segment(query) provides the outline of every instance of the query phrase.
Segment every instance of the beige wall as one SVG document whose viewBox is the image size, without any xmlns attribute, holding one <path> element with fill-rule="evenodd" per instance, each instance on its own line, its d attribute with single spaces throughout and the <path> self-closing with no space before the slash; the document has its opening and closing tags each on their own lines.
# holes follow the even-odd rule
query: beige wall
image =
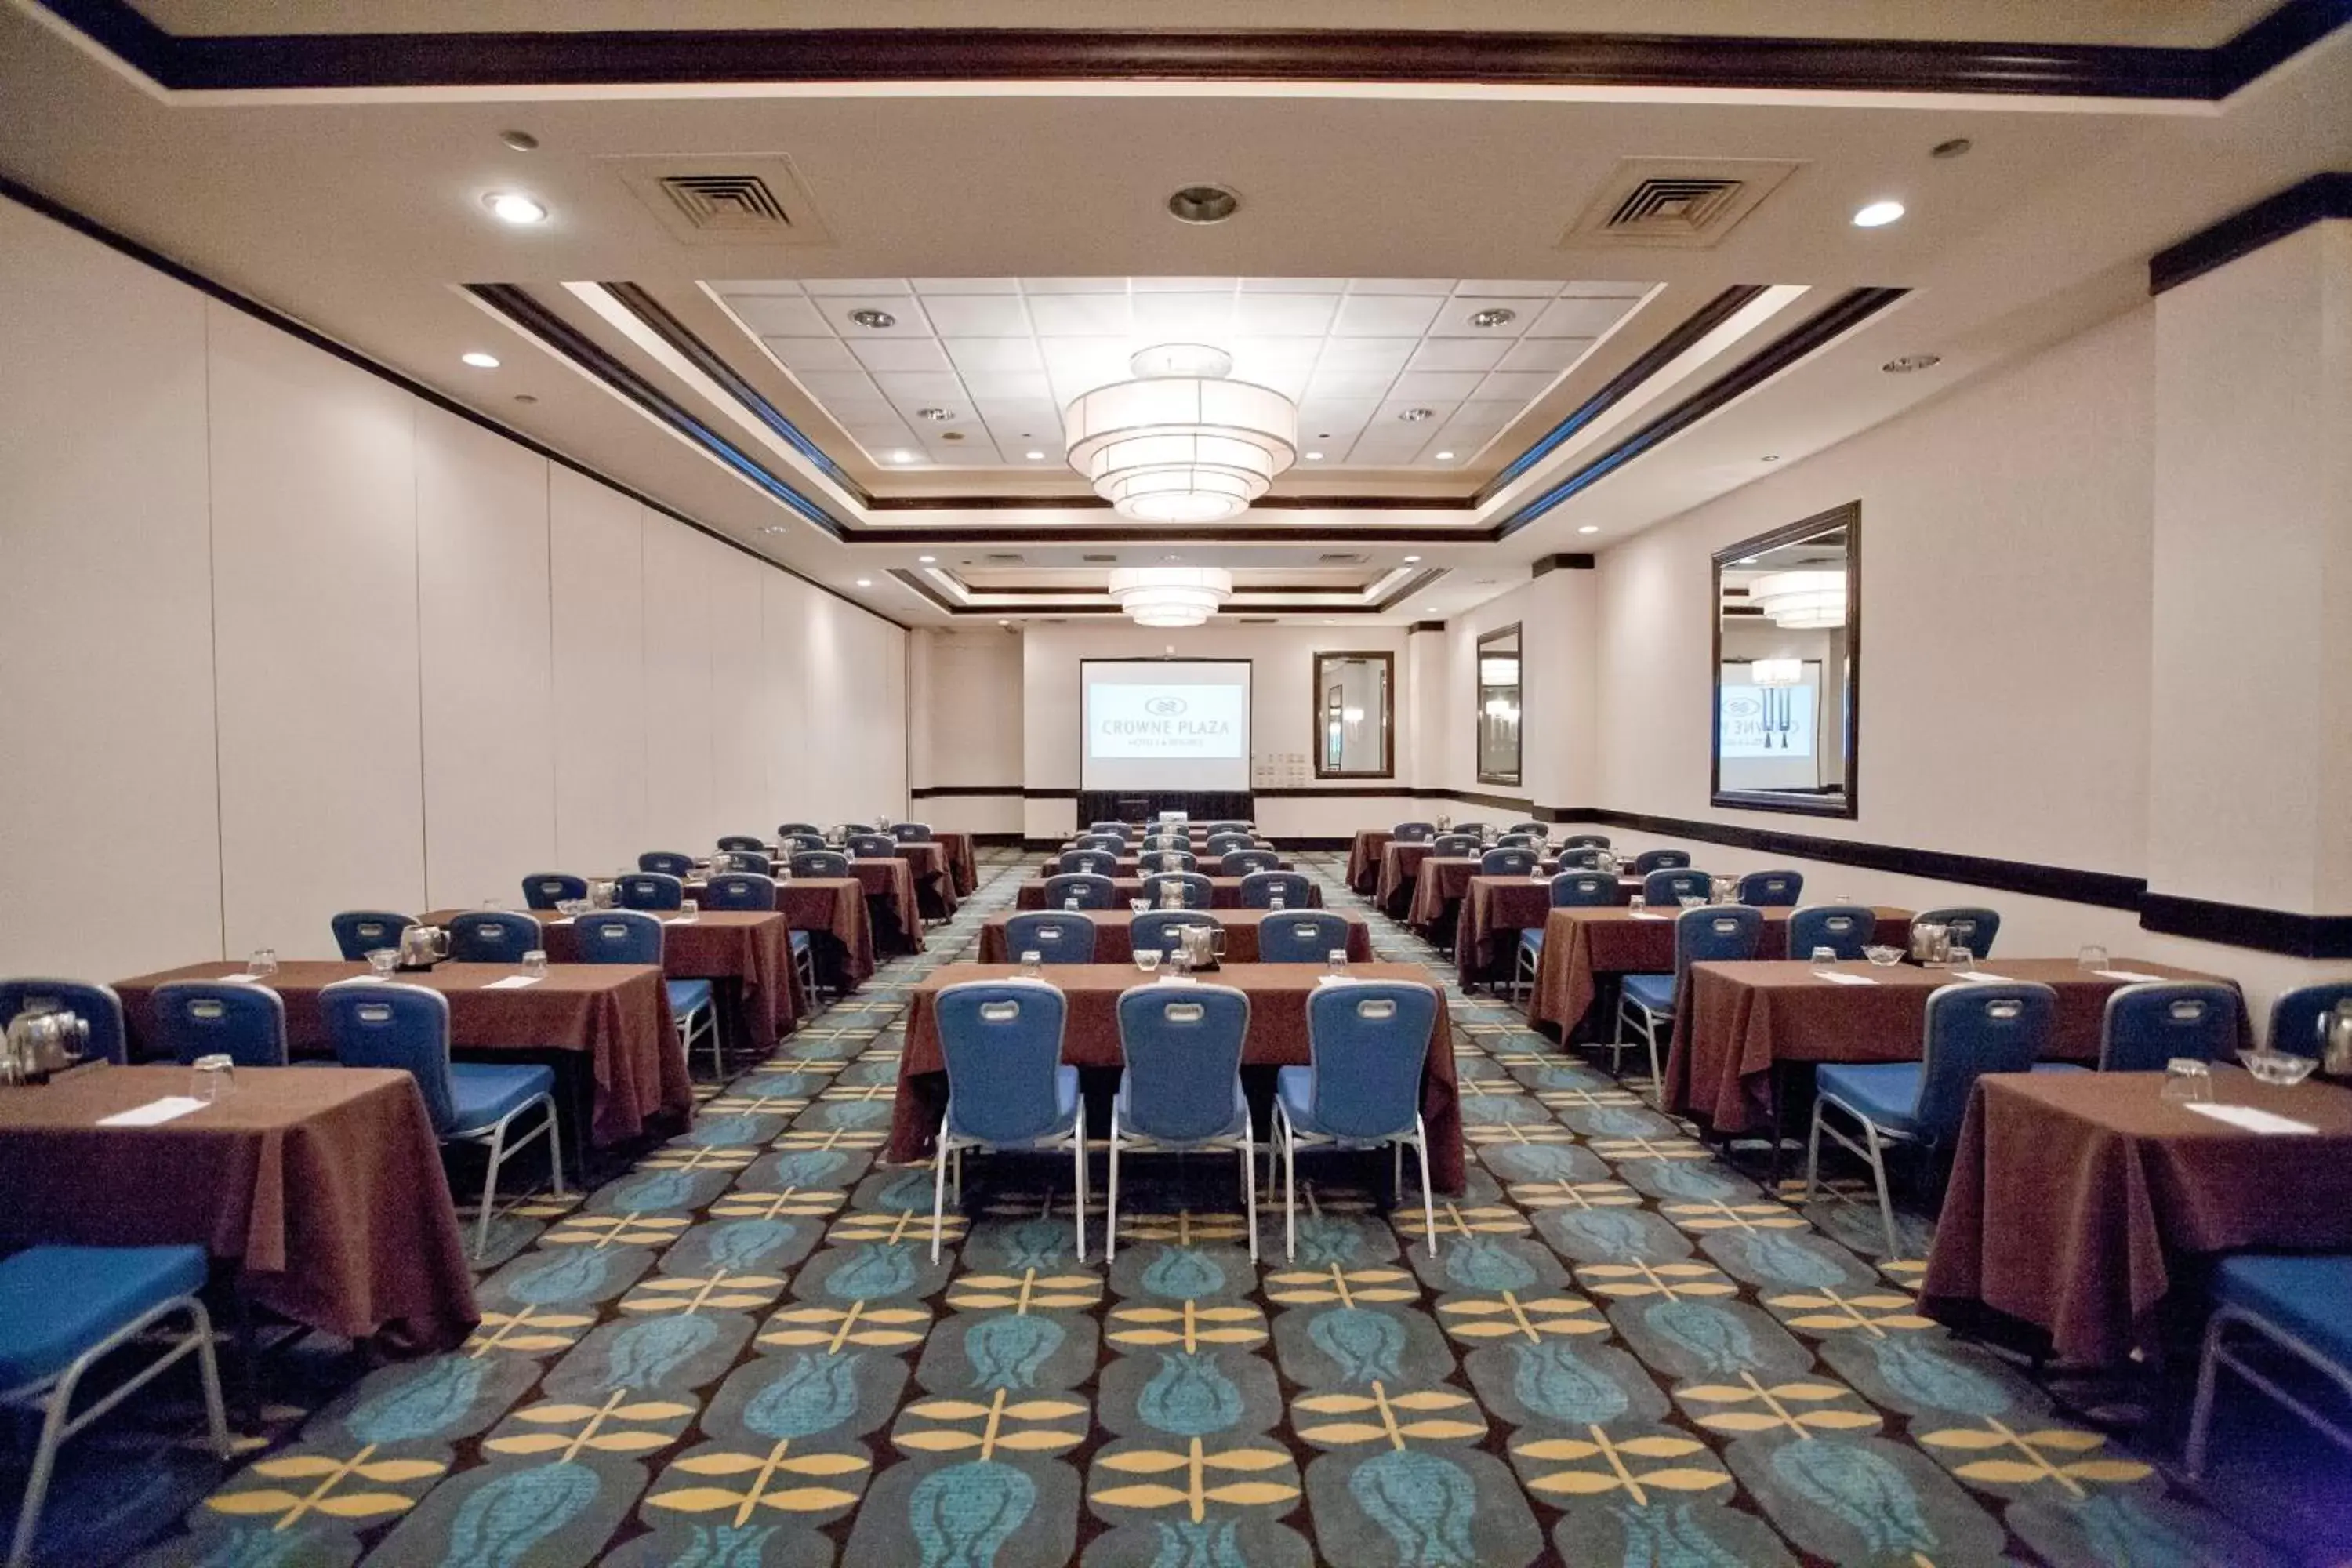
<svg viewBox="0 0 2352 1568">
<path fill-rule="evenodd" d="M 515 900 L 523 872 L 552 867 L 609 871 L 650 847 L 698 847 L 795 816 L 825 821 L 905 806 L 905 633 L 781 572 L 14 205 L 0 203 L 0 711 L 8 715 L 10 763 L 0 784 L 0 970 L 108 977 L 270 945 L 289 955 L 331 952 L 326 921 L 336 910 Z"/>
</svg>

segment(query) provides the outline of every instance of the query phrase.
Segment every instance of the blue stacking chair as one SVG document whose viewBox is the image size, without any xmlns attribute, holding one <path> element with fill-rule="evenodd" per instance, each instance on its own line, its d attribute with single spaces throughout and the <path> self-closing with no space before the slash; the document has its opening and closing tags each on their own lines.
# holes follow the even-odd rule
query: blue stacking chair
<svg viewBox="0 0 2352 1568">
<path fill-rule="evenodd" d="M 797 850 L 791 854 L 787 862 L 791 875 L 797 878 L 838 879 L 851 877 L 852 871 L 849 858 L 838 850 L 821 848 Z"/>
<path fill-rule="evenodd" d="M 900 844 L 933 842 L 933 830 L 929 825 L 922 823 L 900 822 L 893 825 L 891 830 L 892 837 Z"/>
<path fill-rule="evenodd" d="M 1506 831 L 1512 835 L 1527 835 L 1539 842 L 1545 839 L 1549 830 L 1547 824 L 1530 820 L 1514 824 Z"/>
<path fill-rule="evenodd" d="M 766 841 L 755 836 L 739 835 L 721 836 L 717 842 L 717 848 L 721 851 L 745 851 L 764 854 Z"/>
<path fill-rule="evenodd" d="M 875 833 L 877 830 L 874 825 L 852 822 L 842 825 L 841 831 L 845 839 L 852 837 Z"/>
<path fill-rule="evenodd" d="M 1924 922 L 1940 923 L 1948 927 L 1950 945 L 1968 948 L 1973 958 L 1980 960 L 1988 956 L 2000 926 L 2000 916 L 1990 908 L 1959 906 L 1941 908 L 1920 912 L 1913 917 L 1915 924 Z"/>
<path fill-rule="evenodd" d="M 1513 831 L 1501 834 L 1496 841 L 1496 847 L 1540 849 L 1546 843 L 1544 835 Z"/>
<path fill-rule="evenodd" d="M 795 836 L 805 836 L 816 837 L 822 842 L 823 831 L 817 825 L 804 822 L 788 822 L 778 825 L 777 832 L 780 838 Z"/>
<path fill-rule="evenodd" d="M 1551 908 L 1612 906 L 1616 901 L 1616 881 L 1612 875 L 1587 870 L 1572 870 L 1554 875 L 1549 883 L 1549 904 Z M 1515 954 L 1514 987 L 1523 984 L 1531 993 L 1535 983 L 1545 940 L 1545 927 L 1522 928 Z"/>
<path fill-rule="evenodd" d="M 1245 832 L 1212 833 L 1207 838 L 1203 847 L 1207 856 L 1221 858 L 1229 852 L 1257 847 L 1255 838 Z"/>
<path fill-rule="evenodd" d="M 1711 877 L 1703 871 L 1681 868 L 1664 868 L 1648 871 L 1643 875 L 1643 890 L 1645 900 L 1654 907 L 1674 906 L 1684 897 L 1708 898 L 1711 891 Z"/>
<path fill-rule="evenodd" d="M 1221 854 L 1219 861 L 1221 874 L 1230 877 L 1244 877 L 1254 872 L 1276 870 L 1280 866 L 1280 858 L 1277 852 L 1268 848 L 1254 847 L 1226 850 Z"/>
<path fill-rule="evenodd" d="M 1242 876 L 1239 892 L 1241 906 L 1246 908 L 1270 909 L 1276 895 L 1280 896 L 1288 909 L 1307 907 L 1312 899 L 1311 884 L 1303 873 L 1274 870 L 1269 868 L 1252 871 Z"/>
<path fill-rule="evenodd" d="M 1139 952 L 1157 950 L 1164 955 L 1178 944 L 1180 931 L 1190 927 L 1214 927 L 1221 923 L 1212 915 L 1201 910 L 1188 908 L 1181 910 L 1155 910 L 1135 916 L 1130 928 L 1131 951 Z"/>
<path fill-rule="evenodd" d="M 1865 905 L 1824 904 L 1798 908 L 1788 919 L 1786 951 L 1790 959 L 1809 960 L 1816 947 L 1832 948 L 1840 961 L 1860 961 L 1865 956 L 1863 949 L 1872 944 L 1876 926 L 1876 912 Z"/>
<path fill-rule="evenodd" d="M 1483 842 L 1476 835 L 1455 831 L 1440 835 L 1432 841 L 1432 855 L 1438 858 L 1475 858 L 1482 853 Z"/>
<path fill-rule="evenodd" d="M 2240 995 L 2234 987 L 2220 983 L 2163 981 L 2126 984 L 2109 994 L 2104 1005 L 2099 1071 L 2163 1071 L 2168 1061 L 2179 1057 L 2210 1062 L 2231 1062 L 2240 1044 Z"/>
<path fill-rule="evenodd" d="M 853 858 L 866 858 L 885 859 L 895 858 L 898 852 L 898 841 L 889 835 L 869 832 L 850 835 L 846 842 L 848 852 Z"/>
<path fill-rule="evenodd" d="M 2274 999 L 2269 1017 L 2269 1045 L 2273 1050 L 2315 1058 L 2321 1053 L 2317 1032 L 2323 1019 L 2331 1015 L 2339 1002 L 2352 998 L 2352 979 L 2317 984 L 2284 992 Z"/>
<path fill-rule="evenodd" d="M 1179 849 L 1145 850 L 1139 857 L 1139 868 L 1146 873 L 1163 871 L 1192 871 L 1198 868 L 1198 858 L 1191 852 Z"/>
<path fill-rule="evenodd" d="M 619 907 L 625 910 L 666 911 L 681 910 L 683 902 L 685 884 L 679 876 L 664 872 L 640 872 L 625 875 L 616 879 L 615 896 Z"/>
<path fill-rule="evenodd" d="M 1258 960 L 1262 963 L 1323 963 L 1333 951 L 1344 951 L 1349 946 L 1350 923 L 1340 914 L 1319 910 L 1290 910 L 1278 914 L 1269 914 L 1258 926 Z"/>
<path fill-rule="evenodd" d="M 1611 871 L 1613 862 L 1611 851 L 1602 847 L 1564 847 L 1557 858 L 1555 868 L 1558 872 L 1582 871 Z"/>
<path fill-rule="evenodd" d="M 1571 849 L 1591 848 L 1608 849 L 1611 846 L 1611 840 L 1608 835 L 1586 832 L 1568 836 L 1563 842 L 1564 848 Z"/>
<path fill-rule="evenodd" d="M 1503 846 L 1486 851 L 1480 858 L 1479 874 L 1486 876 L 1531 877 L 1538 866 L 1538 856 L 1534 848 L 1524 846 Z"/>
<path fill-rule="evenodd" d="M 1236 819 L 1222 819 L 1209 822 L 1205 826 L 1205 832 L 1213 836 L 1223 833 L 1251 834 L 1255 831 L 1253 823 Z"/>
<path fill-rule="evenodd" d="M 1097 850 L 1108 852 L 1115 858 L 1123 855 L 1128 844 L 1123 837 L 1112 834 L 1090 833 L 1077 837 L 1069 847 L 1077 850 Z"/>
<path fill-rule="evenodd" d="M 1161 887 L 1172 883 L 1181 889 L 1183 909 L 1204 910 L 1213 906 L 1213 886 L 1209 877 L 1191 872 L 1160 872 L 1142 878 L 1141 896 L 1157 908 L 1160 902 Z"/>
<path fill-rule="evenodd" d="M 2029 983 L 1959 983 L 1937 987 L 1927 1003 L 1922 1060 L 1868 1064 L 1824 1064 L 1816 1070 L 1816 1096 L 1808 1143 L 1804 1202 L 1811 1202 L 1817 1190 L 1820 1142 L 1822 1131 L 1871 1166 L 1890 1259 L 1900 1255 L 1884 1158 L 1885 1145 L 1896 1142 L 1932 1151 L 1948 1147 L 1957 1137 L 1977 1078 L 1987 1073 L 2032 1072 L 2049 1031 L 2057 996 L 2050 986 Z M 1832 1109 L 1859 1125 L 1862 1143 L 1826 1121 Z"/>
<path fill-rule="evenodd" d="M 1118 838 L 1124 842 L 1130 830 L 1130 825 L 1122 822 L 1107 820 L 1091 823 L 1087 830 L 1089 834 L 1105 835 Z"/>
<path fill-rule="evenodd" d="M 765 853 L 758 850 L 722 850 L 715 853 L 711 858 L 712 874 L 740 873 L 772 876 L 774 864 Z"/>
<path fill-rule="evenodd" d="M 87 1059 L 102 1058 L 120 1066 L 127 1061 L 127 1035 L 120 996 L 110 985 L 75 981 L 37 978 L 0 979 L 0 1030 L 21 1013 L 67 1012 L 80 1017 L 89 1028 L 84 1055 Z"/>
<path fill-rule="evenodd" d="M 689 878 L 695 869 L 694 857 L 676 852 L 655 851 L 641 854 L 638 858 L 638 871 L 667 874 L 683 879 Z"/>
<path fill-rule="evenodd" d="M 40 1414 L 40 1427 L 10 1547 L 7 1568 L 29 1568 L 58 1450 L 66 1441 L 100 1419 L 172 1365 L 191 1354 L 196 1357 L 212 1450 L 225 1463 L 233 1457 L 208 1312 L 198 1297 L 208 1275 L 208 1258 L 202 1246 L 119 1247 L 36 1246 L 0 1259 L 0 1407 Z M 76 1415 L 70 1405 L 83 1376 L 116 1350 L 138 1338 L 162 1319 L 185 1312 L 190 1327 L 166 1352 Z"/>
<path fill-rule="evenodd" d="M 2202 1479 L 2218 1373 L 2226 1368 L 2289 1409 L 2336 1444 L 2352 1450 L 2352 1430 L 2337 1425 L 2315 1405 L 2275 1379 L 2273 1367 L 2246 1360 L 2231 1348 L 2231 1331 L 2240 1328 L 2306 1363 L 2352 1396 L 2352 1315 L 2345 1307 L 2352 1298 L 2352 1254 L 2239 1255 L 2225 1257 L 2214 1271 L 2210 1289 L 2215 1310 L 2208 1321 L 2185 1452 L 2185 1468 L 2190 1479 Z"/>
<path fill-rule="evenodd" d="M 1761 870 L 1747 874 L 1740 879 L 1737 896 L 1740 903 L 1756 907 L 1793 907 L 1798 904 L 1804 880 L 1801 873 L 1787 870 Z"/>
<path fill-rule="evenodd" d="M 780 835 L 779 848 L 781 855 L 787 858 L 801 852 L 824 852 L 829 848 L 822 835 L 813 832 L 787 833 Z"/>
<path fill-rule="evenodd" d="M 1664 1083 L 1659 1045 L 1661 1031 L 1670 1032 L 1676 997 L 1693 963 L 1741 961 L 1753 958 L 1759 943 L 1764 917 L 1751 906 L 1731 905 L 1689 909 L 1677 915 L 1675 931 L 1675 969 L 1670 974 L 1628 974 L 1622 979 L 1614 1039 L 1611 1043 L 1612 1072 L 1628 1045 L 1623 1029 L 1629 1020 L 1642 1029 L 1647 1048 L 1653 1085 L 1663 1101 Z"/>
<path fill-rule="evenodd" d="M 393 911 L 352 910 L 340 913 L 331 919 L 331 929 L 342 958 L 348 962 L 364 962 L 369 951 L 398 947 L 402 931 L 418 922 L 412 917 Z"/>
<path fill-rule="evenodd" d="M 962 1151 L 1033 1151 L 1069 1148 L 1074 1163 L 1076 1246 L 1080 1262 L 1086 1258 L 1087 1166 L 1085 1118 L 1077 1068 L 1061 1063 L 1067 1001 L 1060 991 L 1038 981 L 968 982 L 945 987 L 935 995 L 935 1016 L 949 1083 L 948 1105 L 940 1124 L 935 1158 L 931 1257 L 937 1262 L 942 1239 L 950 1169 L 953 1166 L 956 1203 L 961 1203 Z"/>
<path fill-rule="evenodd" d="M 1655 848 L 1643 852 L 1635 858 L 1633 868 L 1633 874 L 1645 877 L 1653 871 L 1663 868 L 1675 869 L 1688 868 L 1691 864 L 1689 853 L 1684 850 L 1669 848 Z"/>
<path fill-rule="evenodd" d="M 549 872 L 528 875 L 521 881 L 528 909 L 552 911 L 563 901 L 586 900 L 588 896 L 588 883 L 584 878 L 568 873 Z"/>
<path fill-rule="evenodd" d="M 1110 1119 L 1105 1261 L 1116 1258 L 1121 1149 L 1182 1152 L 1228 1149 L 1238 1153 L 1253 1261 L 1258 1257 L 1254 1139 L 1239 1070 L 1252 1009 L 1246 994 L 1232 987 L 1206 984 L 1188 987 L 1138 986 L 1118 997 L 1117 1014 L 1124 1064 Z"/>
<path fill-rule="evenodd" d="M 772 876 L 763 872 L 730 872 L 710 877 L 701 900 L 703 908 L 715 910 L 772 911 L 777 908 L 777 887 Z M 814 998 L 817 985 L 813 943 L 808 931 L 789 930 L 788 942 L 792 961 L 806 992 Z"/>
<path fill-rule="evenodd" d="M 1438 992 L 1423 983 L 1386 981 L 1344 981 L 1317 987 L 1307 1002 L 1310 1066 L 1279 1068 L 1274 1104 L 1274 1143 L 1269 1145 L 1269 1164 L 1277 1147 L 1283 1161 L 1286 1258 L 1296 1258 L 1296 1152 L 1302 1144 L 1360 1148 L 1392 1146 L 1396 1184 L 1401 1196 L 1402 1148 L 1409 1143 L 1419 1156 L 1427 1240 L 1433 1259 L 1438 1248 L 1425 1131 L 1420 1112 L 1422 1081 L 1433 1031 L 1444 1016 Z"/>
<path fill-rule="evenodd" d="M 1456 822 L 1450 830 L 1454 833 L 1483 839 L 1486 827 L 1484 823 L 1476 821 Z"/>
<path fill-rule="evenodd" d="M 660 920 L 632 909 L 594 912 L 576 918 L 575 935 L 581 962 L 639 964 L 663 967 L 665 948 L 664 929 Z M 713 985 L 708 978 L 664 979 L 664 984 L 683 1052 L 690 1064 L 695 1036 L 703 1035 L 711 1047 L 714 1070 L 724 1077 L 723 1044 L 717 1026 Z"/>
<path fill-rule="evenodd" d="M 1064 852 L 1056 862 L 1057 871 L 1062 874 L 1081 873 L 1109 877 L 1114 876 L 1118 868 L 1118 857 L 1114 851 L 1102 848 L 1080 848 Z"/>
<path fill-rule="evenodd" d="M 184 1064 L 207 1055 L 226 1054 L 237 1067 L 284 1067 L 289 1060 L 284 1004 L 278 994 L 264 984 L 205 981 L 175 981 L 158 985 L 152 994 L 158 1044 L 165 1054 Z"/>
<path fill-rule="evenodd" d="M 1045 905 L 1053 910 L 1108 910 L 1116 907 L 1116 884 L 1112 877 L 1086 871 L 1051 875 L 1044 880 Z"/>
<path fill-rule="evenodd" d="M 324 988 L 319 999 L 322 1020 L 341 1066 L 405 1070 L 415 1079 L 439 1140 L 483 1144 L 489 1151 L 473 1251 L 477 1259 L 485 1255 L 502 1162 L 543 1135 L 548 1141 L 553 1197 L 566 1198 L 553 1069 L 544 1065 L 459 1063 L 451 1061 L 449 1011 L 446 996 L 428 987 L 398 984 L 350 984 Z M 541 1112 L 537 1125 L 520 1138 L 509 1141 L 516 1119 L 535 1107 Z"/>
<path fill-rule="evenodd" d="M 1044 963 L 1081 964 L 1093 963 L 1098 935 L 1093 921 L 1064 910 L 1037 910 L 1016 913 L 1007 920 L 1005 934 L 1008 953 L 1018 963 L 1024 952 L 1036 952 Z"/>
<path fill-rule="evenodd" d="M 457 915 L 448 921 L 449 957 L 452 962 L 509 964 L 520 964 L 524 952 L 543 949 L 544 940 L 541 923 L 530 915 L 503 911 L 471 911 Z"/>
<path fill-rule="evenodd" d="M 1434 838 L 1436 832 L 1434 824 L 1424 821 L 1409 821 L 1396 824 L 1390 832 L 1392 842 L 1412 843 L 1428 842 Z"/>
</svg>

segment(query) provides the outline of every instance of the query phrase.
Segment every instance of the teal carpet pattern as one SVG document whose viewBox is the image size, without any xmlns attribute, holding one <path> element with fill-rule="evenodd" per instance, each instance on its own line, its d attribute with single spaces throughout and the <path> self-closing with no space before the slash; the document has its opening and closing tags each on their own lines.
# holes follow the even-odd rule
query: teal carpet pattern
<svg viewBox="0 0 2352 1568">
<path fill-rule="evenodd" d="M 1911 1297 L 1927 1232 L 1914 1220 L 1904 1258 L 1883 1258 L 1874 1209 L 1849 1186 L 1804 1211 L 1743 1174 L 1622 1082 L 1529 1029 L 1513 1007 L 1454 987 L 1452 965 L 1405 929 L 1372 914 L 1380 957 L 1424 964 L 1450 999 L 1471 1156 L 1468 1190 L 1440 1204 L 1433 1261 L 1416 1202 L 1391 1208 L 1386 1157 L 1304 1156 L 1298 1257 L 1282 1258 L 1280 1209 L 1268 1203 L 1253 1265 L 1231 1157 L 1137 1157 L 1127 1167 L 1118 1258 L 1074 1254 L 1067 1161 L 974 1158 L 941 1261 L 929 1260 L 929 1168 L 882 1164 L 907 988 L 938 964 L 973 952 L 981 917 L 1008 904 L 1026 858 L 995 851 L 958 919 L 706 1100 L 696 1127 L 571 1204 L 540 1203 L 503 1220 L 479 1286 L 483 1324 L 461 1352 L 353 1373 L 340 1347 L 295 1347 L 278 1378 L 269 1431 L 226 1476 L 185 1443 L 157 1453 L 152 1427 L 93 1434 L 60 1483 L 52 1560 L 225 1568 L 1521 1568 L 1527 1564 L 2258 1564 L 2295 1560 L 2213 1514 L 2009 1362 L 1916 1316 Z M 1360 909 L 1331 857 L 1306 856 L 1330 904 Z"/>
</svg>

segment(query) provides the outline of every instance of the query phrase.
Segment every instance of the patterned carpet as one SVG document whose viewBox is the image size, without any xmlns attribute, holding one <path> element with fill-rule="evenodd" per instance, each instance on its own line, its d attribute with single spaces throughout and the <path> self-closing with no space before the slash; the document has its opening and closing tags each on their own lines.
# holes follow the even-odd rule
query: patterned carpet
<svg viewBox="0 0 2352 1568">
<path fill-rule="evenodd" d="M 1297 1261 L 1281 1259 L 1279 1209 L 1268 1208 L 1263 1261 L 1250 1264 L 1229 1156 L 1138 1158 L 1129 1167 L 1117 1263 L 1073 1256 L 1066 1162 L 971 1160 L 967 1212 L 940 1265 L 928 1261 L 929 1169 L 880 1165 L 907 985 L 975 945 L 979 919 L 1009 903 L 1024 858 L 1000 852 L 957 921 L 708 1100 L 696 1128 L 578 1201 L 508 1218 L 480 1286 L 483 1325 L 463 1352 L 352 1374 L 340 1346 L 298 1345 L 281 1370 L 268 1446 L 226 1477 L 185 1444 L 155 1462 L 153 1431 L 128 1426 L 85 1439 L 57 1500 L 56 1561 L 152 1564 L 697 1568 L 1038 1568 L 1080 1561 L 1089 1568 L 1516 1568 L 1524 1563 L 2262 1563 L 2283 1559 L 2203 1510 L 2003 1360 L 1914 1315 L 1917 1259 L 1880 1259 L 1874 1212 L 1846 1192 L 1804 1213 L 1763 1190 L 1619 1082 L 1527 1029 L 1514 1009 L 1448 985 L 1472 1154 L 1469 1191 L 1439 1207 L 1443 1257 L 1428 1259 L 1418 1210 L 1388 1212 L 1385 1158 L 1305 1157 Z M 1374 913 L 1377 952 L 1453 973 L 1424 942 Z M 1307 857 L 1330 903 L 1360 908 L 1328 857 Z"/>
</svg>

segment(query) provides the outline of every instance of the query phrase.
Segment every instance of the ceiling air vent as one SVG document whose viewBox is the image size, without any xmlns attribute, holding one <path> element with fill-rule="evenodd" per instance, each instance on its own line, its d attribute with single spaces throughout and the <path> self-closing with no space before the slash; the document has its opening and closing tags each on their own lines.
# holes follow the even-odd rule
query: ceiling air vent
<svg viewBox="0 0 2352 1568">
<path fill-rule="evenodd" d="M 1016 552 L 997 552 L 982 554 L 982 563 L 988 566 L 1017 566 L 1024 563 L 1024 556 Z"/>
<path fill-rule="evenodd" d="M 689 245 L 778 245 L 826 244 L 831 240 L 809 193 L 789 158 L 780 155 L 620 157 L 604 160 L 676 239 Z"/>
<path fill-rule="evenodd" d="M 1758 160 L 1688 160 L 1640 158 L 1622 160 L 1560 242 L 1565 247 L 1595 244 L 1700 248 L 1715 245 L 1798 168 L 1794 163 Z"/>
<path fill-rule="evenodd" d="M 1269 616 L 1262 616 L 1253 617 L 1245 616 L 1237 618 L 1236 624 L 1247 626 L 1273 625 L 1276 624 L 1276 617 Z"/>
<path fill-rule="evenodd" d="M 1085 563 L 1106 564 L 1117 563 L 1118 557 L 1115 553 L 1083 553 L 1081 559 Z"/>
<path fill-rule="evenodd" d="M 1320 565 L 1354 565 L 1366 563 L 1368 558 L 1364 553 L 1339 552 L 1321 553 L 1318 559 Z"/>
</svg>

